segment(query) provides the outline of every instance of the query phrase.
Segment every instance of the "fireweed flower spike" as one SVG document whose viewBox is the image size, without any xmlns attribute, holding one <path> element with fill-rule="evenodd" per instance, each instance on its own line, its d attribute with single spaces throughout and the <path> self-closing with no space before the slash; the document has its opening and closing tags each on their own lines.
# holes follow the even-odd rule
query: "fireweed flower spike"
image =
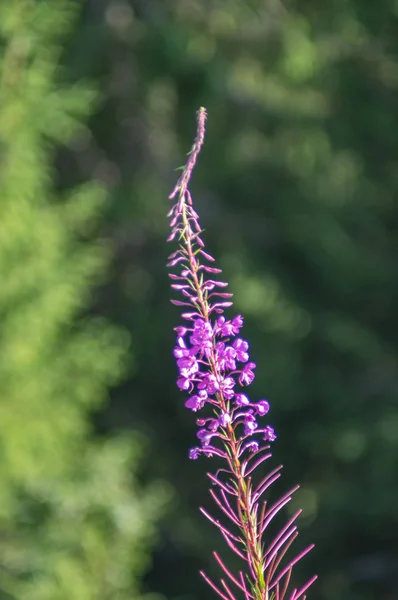
<svg viewBox="0 0 398 600">
<path fill-rule="evenodd" d="M 266 399 L 250 400 L 245 388 L 254 381 L 256 364 L 250 360 L 248 342 L 240 337 L 244 319 L 239 314 L 229 320 L 224 315 L 224 310 L 232 306 L 231 294 L 224 291 L 228 283 L 217 279 L 222 271 L 214 266 L 214 258 L 206 252 L 198 217 L 193 207 L 188 185 L 204 140 L 206 112 L 203 107 L 197 112 L 197 134 L 187 162 L 177 183 L 169 198 L 176 201 L 169 213 L 171 232 L 167 241 L 175 241 L 179 248 L 169 256 L 168 267 L 177 269 L 170 274 L 172 289 L 181 293 L 181 300 L 171 300 L 176 305 L 182 307 L 184 324 L 175 328 L 177 338 L 174 353 L 178 369 L 177 387 L 187 395 L 186 407 L 198 415 L 198 444 L 188 452 L 191 459 L 216 456 L 224 461 L 224 465 L 213 474 L 208 474 L 212 484 L 211 495 L 230 527 L 201 509 L 204 514 L 220 531 L 230 549 L 241 558 L 245 566 L 241 572 L 233 574 L 215 552 L 214 556 L 224 575 L 217 586 L 202 572 L 202 576 L 223 600 L 236 600 L 236 594 L 246 600 L 304 600 L 306 591 L 315 580 L 316 575 L 299 588 L 292 588 L 290 582 L 293 566 L 314 547 L 308 547 L 293 558 L 287 558 L 287 552 L 298 533 L 295 522 L 301 511 L 297 511 L 272 537 L 268 528 L 274 518 L 289 501 L 297 486 L 270 505 L 263 497 L 280 476 L 281 466 L 264 473 L 264 465 L 271 456 L 269 443 L 277 438 L 272 427 L 262 422 L 270 407 Z"/>
</svg>

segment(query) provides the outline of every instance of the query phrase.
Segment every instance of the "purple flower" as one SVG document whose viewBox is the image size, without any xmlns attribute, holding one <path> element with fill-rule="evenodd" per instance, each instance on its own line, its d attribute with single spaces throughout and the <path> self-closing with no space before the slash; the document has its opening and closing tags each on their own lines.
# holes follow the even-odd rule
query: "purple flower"
<svg viewBox="0 0 398 600">
<path fill-rule="evenodd" d="M 250 402 L 246 395 L 242 394 L 243 393 L 239 393 L 235 395 L 235 402 L 236 406 L 240 407 L 249 405 L 251 403 Z"/>
<path fill-rule="evenodd" d="M 203 408 L 208 397 L 207 392 L 204 390 L 200 390 L 197 394 L 192 396 L 185 402 L 185 406 L 195 412 L 202 409 Z"/>
<path fill-rule="evenodd" d="M 212 345 L 212 341 L 213 333 L 212 329 L 211 324 L 203 319 L 197 319 L 194 323 L 193 333 L 190 338 L 190 342 L 192 346 L 198 349 L 202 354 L 206 354 L 210 349 Z"/>
<path fill-rule="evenodd" d="M 233 335 L 238 334 L 240 329 L 243 325 L 243 317 L 240 315 L 236 315 L 232 320 L 231 324 L 232 328 L 232 331 Z"/>
<path fill-rule="evenodd" d="M 245 436 L 250 435 L 257 429 L 258 425 L 256 420 L 252 413 L 252 411 L 250 411 L 245 415 L 244 420 L 244 434 Z"/>
<path fill-rule="evenodd" d="M 177 386 L 178 386 L 180 390 L 185 391 L 189 390 L 191 387 L 191 380 L 185 377 L 179 377 L 177 380 Z"/>
<path fill-rule="evenodd" d="M 240 329 L 243 325 L 243 317 L 237 314 L 232 321 L 228 321 L 222 316 L 217 319 L 215 330 L 215 333 L 224 337 L 234 336 L 234 335 L 238 334 Z"/>
<path fill-rule="evenodd" d="M 259 443 L 256 441 L 255 440 L 248 442 L 242 449 L 241 453 L 242 453 L 246 450 L 250 452 L 257 452 L 259 449 Z"/>
<path fill-rule="evenodd" d="M 177 200 L 169 212 L 171 232 L 167 240 L 178 240 L 178 249 L 169 256 L 168 267 L 177 269 L 178 273 L 170 273 L 171 288 L 182 295 L 182 300 L 172 300 L 173 304 L 184 307 L 181 317 L 187 321 L 187 326 L 176 327 L 177 341 L 174 351 L 178 369 L 177 387 L 188 396 L 184 405 L 193 412 L 203 411 L 203 416 L 197 419 L 199 447 L 190 448 L 189 457 L 194 460 L 201 455 L 223 459 L 223 467 L 209 476 L 214 486 L 211 491 L 213 499 L 235 529 L 232 534 L 223 523 L 202 511 L 220 529 L 229 547 L 246 562 L 246 571 L 234 576 L 215 553 L 216 558 L 223 571 L 220 588 L 203 575 L 223 600 L 236 600 L 225 580 L 236 586 L 244 600 L 273 598 L 280 600 L 301 600 L 315 577 L 301 587 L 288 592 L 292 568 L 312 547 L 307 548 L 297 556 L 283 563 L 286 552 L 297 533 L 294 522 L 299 513 L 290 518 L 279 532 L 270 533 L 268 525 L 290 498 L 292 491 L 271 503 L 263 496 L 279 475 L 279 468 L 257 478 L 254 470 L 270 458 L 269 443 L 277 438 L 272 426 L 260 424 L 262 419 L 271 408 L 267 399 L 251 402 L 248 395 L 235 391 L 235 385 L 248 386 L 254 381 L 255 362 L 250 362 L 248 342 L 238 336 L 243 325 L 243 318 L 238 314 L 228 321 L 223 312 L 232 305 L 231 294 L 222 291 L 228 283 L 209 278 L 220 274 L 221 270 L 207 264 L 215 259 L 206 252 L 198 216 L 194 209 L 188 184 L 204 139 L 205 111 L 201 108 L 198 113 L 198 127 L 196 139 L 186 165 L 170 197 Z M 237 367 L 237 363 L 244 363 L 243 368 Z"/>
<path fill-rule="evenodd" d="M 218 419 L 218 423 L 221 427 L 225 428 L 231 421 L 231 416 L 230 414 L 226 412 L 222 412 Z"/>
<path fill-rule="evenodd" d="M 267 400 L 261 400 L 255 404 L 255 406 L 257 413 L 261 416 L 263 416 L 269 412 L 270 406 Z"/>
<path fill-rule="evenodd" d="M 197 437 L 200 439 L 202 446 L 209 446 L 210 443 L 212 438 L 212 437 L 217 434 L 207 431 L 209 430 L 204 429 L 200 429 L 197 433 Z"/>
<path fill-rule="evenodd" d="M 197 386 L 199 390 L 203 390 L 202 389 L 206 390 L 209 395 L 212 395 L 219 391 L 220 387 L 216 377 L 213 373 L 206 373 L 201 382 Z"/>
<path fill-rule="evenodd" d="M 180 326 L 178 327 L 176 327 L 175 330 L 177 333 L 179 339 L 182 339 L 184 335 L 185 335 L 188 330 L 186 327 Z"/>
<path fill-rule="evenodd" d="M 226 400 L 232 399 L 234 395 L 234 391 L 233 389 L 235 385 L 235 381 L 232 377 L 228 377 L 222 381 L 220 387 L 222 391 L 224 396 Z"/>
<path fill-rule="evenodd" d="M 180 373 L 183 377 L 189 378 L 190 377 L 199 371 L 199 366 L 197 361 L 194 356 L 187 356 L 177 360 L 177 366 L 179 367 Z"/>
<path fill-rule="evenodd" d="M 267 426 L 264 431 L 264 434 L 263 439 L 267 441 L 271 441 L 271 442 L 275 441 L 277 436 L 276 435 L 274 430 L 271 426 Z"/>
<path fill-rule="evenodd" d="M 220 419 L 210 419 L 208 423 L 208 427 L 209 431 L 214 433 L 215 432 L 217 431 L 220 425 L 219 420 Z"/>
<path fill-rule="evenodd" d="M 248 350 L 249 346 L 247 342 L 239 338 L 234 342 L 233 347 L 236 352 L 236 357 L 238 361 L 243 362 L 247 362 L 249 358 Z"/>
<path fill-rule="evenodd" d="M 239 377 L 239 381 L 240 385 L 250 385 L 254 379 L 255 377 L 253 370 L 256 366 L 256 364 L 251 362 L 249 362 L 249 363 L 245 365 L 243 369 L 241 371 Z"/>
<path fill-rule="evenodd" d="M 193 460 L 195 460 L 199 458 L 200 454 L 200 448 L 196 447 L 189 449 L 189 458 Z"/>
<path fill-rule="evenodd" d="M 235 360 L 236 356 L 236 351 L 232 346 L 227 346 L 222 342 L 218 342 L 216 345 L 216 352 L 217 362 L 219 367 L 221 371 L 232 370 L 236 370 L 236 364 Z"/>
<path fill-rule="evenodd" d="M 190 354 L 190 350 L 186 348 L 185 342 L 184 341 L 182 337 L 178 337 L 177 341 L 177 345 L 174 349 L 173 353 L 176 359 L 181 358 L 185 356 L 189 356 Z"/>
</svg>

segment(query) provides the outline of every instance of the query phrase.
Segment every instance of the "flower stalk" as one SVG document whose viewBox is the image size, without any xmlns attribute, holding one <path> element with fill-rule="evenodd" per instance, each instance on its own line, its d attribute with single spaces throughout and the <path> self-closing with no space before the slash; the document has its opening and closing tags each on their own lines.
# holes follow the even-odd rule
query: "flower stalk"
<svg viewBox="0 0 398 600">
<path fill-rule="evenodd" d="M 187 162 L 169 198 L 176 201 L 169 212 L 171 232 L 167 241 L 177 241 L 179 248 L 169 256 L 168 268 L 178 267 L 178 271 L 169 273 L 172 281 L 171 288 L 181 293 L 183 298 L 171 302 L 183 309 L 182 317 L 186 323 L 175 328 L 177 341 L 174 351 L 178 369 L 177 387 L 189 396 L 184 405 L 192 411 L 204 413 L 197 420 L 199 445 L 191 448 L 189 455 L 191 459 L 216 456 L 224 461 L 224 466 L 214 474 L 208 474 L 212 484 L 210 495 L 232 528 L 226 526 L 202 508 L 202 513 L 219 529 L 229 548 L 243 560 L 247 569 L 234 576 L 215 552 L 215 558 L 228 580 L 222 579 L 217 587 L 202 571 L 202 576 L 223 600 L 236 600 L 236 592 L 248 600 L 297 600 L 305 597 L 305 593 L 317 576 L 312 577 L 303 587 L 289 590 L 293 566 L 311 550 L 313 546 L 307 548 L 294 558 L 286 560 L 286 554 L 298 534 L 295 522 L 302 511 L 297 511 L 286 523 L 272 540 L 265 541 L 267 529 L 275 517 L 290 500 L 298 485 L 269 506 L 264 497 L 274 482 L 280 477 L 282 466 L 260 475 L 260 471 L 271 456 L 270 445 L 277 437 L 271 425 L 263 425 L 262 420 L 271 407 L 266 399 L 252 402 L 243 390 L 253 382 L 256 364 L 250 361 L 248 342 L 239 337 L 244 318 L 239 314 L 227 321 L 223 312 L 232 306 L 231 293 L 224 291 L 228 284 L 217 279 L 222 271 L 213 265 L 215 259 L 206 251 L 198 215 L 194 209 L 189 184 L 205 135 L 206 110 L 201 107 L 197 114 L 197 134 Z M 238 591 L 230 590 L 231 583 Z"/>
</svg>

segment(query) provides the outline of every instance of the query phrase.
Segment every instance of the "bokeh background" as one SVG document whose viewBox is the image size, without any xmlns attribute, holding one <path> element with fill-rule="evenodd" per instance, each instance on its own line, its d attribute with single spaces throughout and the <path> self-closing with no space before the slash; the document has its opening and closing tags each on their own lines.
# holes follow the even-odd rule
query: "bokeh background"
<svg viewBox="0 0 398 600">
<path fill-rule="evenodd" d="M 301 542 L 315 541 L 317 548 L 301 567 L 300 577 L 317 572 L 320 578 L 309 596 L 321 600 L 394 600 L 398 594 L 398 1 L 388 0 L 0 0 L 0 599 L 17 600 L 205 600 L 214 596 L 196 573 L 200 567 L 215 575 L 210 550 L 223 548 L 216 531 L 199 515 L 198 506 L 207 503 L 206 460 L 188 461 L 187 450 L 195 441 L 195 424 L 175 386 L 175 368 L 170 354 L 179 311 L 170 305 L 166 272 L 167 198 L 195 134 L 195 111 L 201 104 L 208 109 L 208 133 L 192 185 L 210 252 L 215 253 L 234 292 L 236 311 L 245 315 L 245 336 L 251 340 L 252 357 L 259 366 L 252 394 L 272 401 L 271 420 L 280 436 L 274 448 L 277 461 L 285 464 L 285 486 L 302 483 L 291 510 L 302 505 Z"/>
</svg>

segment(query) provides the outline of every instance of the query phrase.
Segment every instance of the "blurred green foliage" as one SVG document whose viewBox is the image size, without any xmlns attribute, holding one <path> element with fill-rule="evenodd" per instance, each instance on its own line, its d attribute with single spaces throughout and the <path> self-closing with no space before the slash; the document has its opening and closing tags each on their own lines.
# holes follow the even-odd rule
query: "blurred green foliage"
<svg viewBox="0 0 398 600">
<path fill-rule="evenodd" d="M 91 111 L 95 93 L 89 86 L 65 82 L 59 63 L 65 31 L 72 26 L 73 9 L 71 2 L 21 2 L 3 2 L 0 9 L 1 58 L 0 62 L 0 310 L 0 594 L 2 598 L 49 600 L 123 599 L 141 597 L 137 578 L 148 566 L 148 547 L 154 535 L 154 523 L 166 498 L 166 488 L 153 484 L 145 489 L 138 482 L 136 474 L 146 440 L 132 440 L 128 434 L 94 439 L 90 415 L 107 399 L 109 386 L 114 385 L 126 371 L 129 340 L 127 332 L 106 322 L 103 317 L 86 314 L 92 300 L 93 284 L 102 281 L 111 253 L 97 232 L 106 194 L 104 185 L 83 183 L 57 194 L 54 184 L 54 147 L 69 143 Z"/>
<path fill-rule="evenodd" d="M 209 110 L 208 134 L 192 184 L 210 252 L 215 252 L 235 294 L 235 308 L 246 317 L 245 336 L 251 340 L 253 358 L 258 366 L 253 395 L 271 399 L 271 417 L 280 437 L 274 448 L 277 461 L 285 464 L 285 484 L 303 483 L 295 502 L 305 510 L 301 525 L 303 543 L 314 540 L 318 546 L 302 567 L 306 574 L 319 573 L 320 579 L 310 596 L 326 600 L 389 600 L 398 594 L 397 564 L 398 432 L 397 256 L 398 238 L 398 5 L 395 0 L 332 0 L 326 3 L 292 0 L 90 0 L 71 3 L 20 0 L 1 2 L 0 227 L 1 311 L 0 411 L 3 529 L 12 531 L 3 546 L 13 586 L 31 585 L 29 595 L 45 596 L 33 582 L 55 571 L 56 549 L 41 532 L 42 513 L 33 511 L 29 527 L 23 525 L 21 507 L 42 501 L 51 508 L 45 527 L 61 532 L 57 501 L 43 492 L 49 481 L 55 497 L 85 498 L 90 515 L 92 501 L 78 485 L 72 489 L 64 482 L 80 481 L 88 443 L 91 413 L 97 434 L 116 434 L 121 428 L 141 429 L 149 439 L 145 480 L 168 479 L 178 494 L 164 522 L 145 587 L 176 600 L 202 600 L 211 594 L 199 580 L 198 567 L 211 571 L 211 549 L 223 549 L 217 534 L 198 514 L 198 504 L 208 504 L 204 461 L 190 462 L 185 457 L 194 440 L 195 425 L 175 387 L 171 349 L 178 311 L 167 303 L 170 295 L 165 269 L 167 196 L 193 139 L 195 110 L 202 104 Z M 106 389 L 119 379 L 127 345 L 124 332 L 103 324 L 102 317 L 131 333 L 135 362 L 105 406 Z M 109 238 L 115 255 L 107 280 L 103 275 L 110 254 L 101 237 Z M 59 37 L 72 5 L 77 11 L 66 38 Z M 128 451 L 115 449 L 125 458 L 124 471 L 110 468 L 107 477 L 129 472 Z M 27 548 L 45 562 L 46 571 L 34 567 Z M 143 538 L 153 522 L 151 509 L 142 523 Z M 121 552 L 126 570 L 135 563 L 130 552 Z M 104 542 L 91 541 L 94 555 L 101 547 Z M 96 578 L 88 568 L 84 586 Z M 93 540 L 100 534 L 93 516 Z M 110 200 L 101 205 L 104 187 Z M 101 187 L 81 183 L 98 180 Z"/>
</svg>

